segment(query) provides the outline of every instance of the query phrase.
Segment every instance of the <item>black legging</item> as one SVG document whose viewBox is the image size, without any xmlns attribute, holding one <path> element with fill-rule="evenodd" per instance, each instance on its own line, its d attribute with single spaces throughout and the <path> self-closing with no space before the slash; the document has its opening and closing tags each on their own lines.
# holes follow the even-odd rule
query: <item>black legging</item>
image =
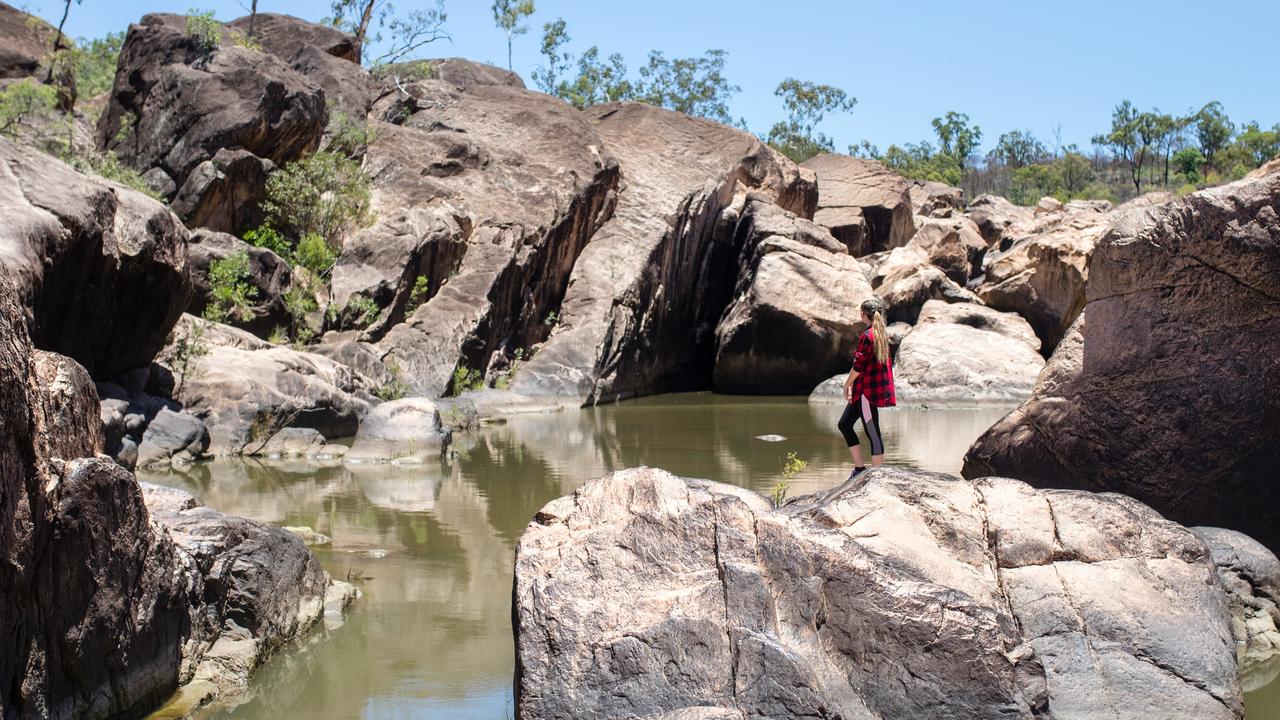
<svg viewBox="0 0 1280 720">
<path fill-rule="evenodd" d="M 864 395 L 858 402 L 847 405 L 838 423 L 838 427 L 849 447 L 853 447 L 860 444 L 855 428 L 856 420 L 862 419 L 866 433 L 871 444 L 871 456 L 879 456 L 884 454 L 884 447 L 880 430 L 878 416 L 878 408 L 870 403 Z"/>
</svg>

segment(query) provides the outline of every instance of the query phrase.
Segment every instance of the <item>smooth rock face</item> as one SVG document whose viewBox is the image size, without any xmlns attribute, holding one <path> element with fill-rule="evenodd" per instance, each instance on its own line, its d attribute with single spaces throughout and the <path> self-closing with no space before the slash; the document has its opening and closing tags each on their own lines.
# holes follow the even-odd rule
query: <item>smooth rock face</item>
<svg viewBox="0 0 1280 720">
<path fill-rule="evenodd" d="M 887 309 L 886 315 L 890 323 L 904 322 L 910 324 L 915 323 L 924 304 L 929 301 L 936 300 L 951 303 L 982 303 L 975 294 L 954 281 L 940 268 L 932 264 L 929 254 L 920 244 L 909 244 L 893 250 L 880 260 L 870 278 L 871 286 L 875 294 L 883 300 Z"/>
<path fill-rule="evenodd" d="M 977 226 L 990 247 L 994 249 L 1004 250 L 1011 246 L 1013 242 L 1025 236 L 1034 222 L 1034 211 L 1030 208 L 1018 206 L 1002 197 L 988 194 L 984 194 L 974 199 L 967 208 L 965 213 Z"/>
<path fill-rule="evenodd" d="M 514 378 L 511 391 L 530 397 L 551 395 L 597 402 L 682 389 L 706 388 L 715 350 L 715 327 L 732 296 L 739 252 L 733 241 L 733 231 L 745 192 L 756 189 L 780 207 L 804 218 L 812 214 L 816 196 L 813 177 L 750 134 L 707 120 L 640 103 L 610 103 L 588 109 L 606 149 L 621 165 L 623 187 L 612 215 L 580 254 L 555 318 L 550 336 Z"/>
<path fill-rule="evenodd" d="M 272 345 L 243 331 L 186 315 L 175 331 L 175 339 L 189 335 L 195 323 L 204 326 L 208 353 L 193 359 L 186 377 L 181 379 L 172 344 L 158 361 L 175 375 L 175 399 L 209 428 L 209 454 L 221 455 L 257 452 L 282 427 L 311 427 L 329 438 L 352 436 L 370 407 L 369 389 L 364 378 L 345 366 L 317 354 Z"/>
<path fill-rule="evenodd" d="M 175 412 L 166 408 L 161 410 L 149 423 L 138 447 L 137 466 L 144 467 L 151 465 L 178 464 L 188 463 L 200 458 L 209 445 L 210 439 L 209 433 L 203 422 L 187 412 Z"/>
<path fill-rule="evenodd" d="M 1124 215 L 1099 242 L 1091 258 L 1085 313 L 1055 353 L 1032 398 L 977 440 L 966 457 L 965 475 L 1006 474 L 1042 486 L 1063 486 L 1122 492 L 1142 500 L 1173 519 L 1241 530 L 1272 548 L 1280 547 L 1280 527 L 1275 523 L 1276 471 L 1280 463 L 1280 336 L 1276 332 L 1280 310 L 1280 174 L 1203 191 L 1141 213 Z"/>
<path fill-rule="evenodd" d="M 224 30 L 222 43 L 213 51 L 204 50 L 186 34 L 186 17 L 151 13 L 130 27 L 121 51 L 114 89 L 97 128 L 97 143 L 101 149 L 114 151 L 125 163 L 144 173 L 158 168 L 171 179 L 175 188 L 183 188 L 196 168 L 225 148 L 238 148 L 279 166 L 317 147 L 326 122 L 325 91 L 273 54 L 233 44 Z M 221 224 L 219 215 L 207 215 Z"/>
<path fill-rule="evenodd" d="M 11 270 L 25 306 L 31 335 L 35 346 L 72 357 L 98 377 L 145 365 L 157 354 L 190 295 L 185 228 L 165 206 L 135 191 L 81 174 L 50 156 L 0 138 L 0 263 Z"/>
<path fill-rule="evenodd" d="M 765 199 L 754 196 L 748 198 L 736 232 L 736 242 L 743 247 L 735 297 L 716 329 L 717 347 L 713 383 L 718 392 L 773 394 L 806 393 L 834 372 L 849 366 L 856 339 L 865 327 L 860 320 L 859 304 L 873 295 L 861 265 L 848 255 L 846 248 L 822 227 L 788 213 Z"/>
<path fill-rule="evenodd" d="M 443 429 L 439 409 L 431 400 L 424 398 L 407 398 L 381 403 L 373 408 L 361 424 L 350 450 L 346 454 L 346 460 L 359 462 L 374 461 L 422 462 L 439 457 L 448 445 L 450 434 Z"/>
<path fill-rule="evenodd" d="M 915 229 L 912 217 L 912 204 L 907 181 L 877 161 L 830 153 L 814 157 L 801 165 L 817 174 L 818 190 L 818 205 L 813 217 L 814 221 L 828 228 L 834 236 L 846 244 L 851 254 L 856 257 L 901 246 L 909 240 Z"/>
<path fill-rule="evenodd" d="M 1220 528 L 1196 527 L 1191 529 L 1206 545 L 1217 568 L 1219 582 L 1226 592 L 1227 603 L 1232 617 L 1232 633 L 1237 646 L 1237 658 L 1245 691 L 1257 689 L 1275 679 L 1277 660 L 1280 656 L 1280 594 L 1280 559 L 1263 545 L 1241 533 Z"/>
<path fill-rule="evenodd" d="M 902 405 L 1016 402 L 1028 398 L 1045 363 L 1038 351 L 1040 343 L 1025 320 L 1013 313 L 1003 313 L 978 305 L 965 303 L 951 304 L 929 300 L 923 307 L 917 323 L 901 342 L 894 367 L 898 403 Z"/>
<path fill-rule="evenodd" d="M 981 273 L 987 245 L 976 225 L 969 219 L 960 217 L 940 219 L 928 218 L 922 222 L 908 243 L 927 252 L 930 263 L 942 270 L 954 283 L 963 286 L 973 277 Z"/>
<path fill-rule="evenodd" d="M 976 292 L 985 303 L 999 310 L 1016 312 L 1028 319 L 1042 340 L 1047 354 L 1054 349 L 1083 307 L 1089 259 L 1098 240 L 1110 225 L 1107 208 L 1070 206 L 1045 215 L 1026 236 L 1004 251 L 987 257 L 985 280 Z"/>
<path fill-rule="evenodd" d="M 517 646 L 517 716 L 523 720 L 588 717 L 719 717 L 974 718 L 1001 717 L 1240 718 L 1242 710 L 1227 609 L 1205 546 L 1189 532 L 1124 496 L 1034 490 L 1020 482 L 995 477 L 972 483 L 928 472 L 880 469 L 821 494 L 795 499 L 775 511 L 763 497 L 739 488 L 640 467 L 593 481 L 540 511 L 517 545 L 513 617 Z"/>
<path fill-rule="evenodd" d="M 248 256 L 250 273 L 247 282 L 257 291 L 252 306 L 253 317 L 244 322 L 238 317 L 228 318 L 228 324 L 242 328 L 260 337 L 268 337 L 275 328 L 286 327 L 290 320 L 284 298 L 290 287 L 292 269 L 287 262 L 268 249 L 252 246 L 231 234 L 198 229 L 190 235 L 189 256 L 194 291 L 186 312 L 200 317 L 209 303 L 213 292 L 207 279 L 212 262 L 243 252 Z"/>
<path fill-rule="evenodd" d="M 523 89 L 526 87 L 519 75 L 507 69 L 502 68 L 461 58 L 446 58 L 426 61 L 430 64 L 433 77 L 458 86 L 483 85 L 500 85 Z"/>
<path fill-rule="evenodd" d="M 404 82 L 404 93 L 392 84 L 374 107 L 376 138 L 366 153 L 365 169 L 373 181 L 376 224 L 348 239 L 333 273 L 334 302 L 341 306 L 360 295 L 385 308 L 380 322 L 369 329 L 389 369 L 393 364 L 416 395 L 444 395 L 456 368 L 485 371 L 495 351 L 509 355 L 542 341 L 552 327 L 545 321 L 556 309 L 578 254 L 610 210 L 618 167 L 604 152 L 601 140 L 582 113 L 550 96 L 503 85 L 456 85 L 432 79 Z M 430 290 L 415 311 L 408 306 L 419 277 Z"/>
</svg>

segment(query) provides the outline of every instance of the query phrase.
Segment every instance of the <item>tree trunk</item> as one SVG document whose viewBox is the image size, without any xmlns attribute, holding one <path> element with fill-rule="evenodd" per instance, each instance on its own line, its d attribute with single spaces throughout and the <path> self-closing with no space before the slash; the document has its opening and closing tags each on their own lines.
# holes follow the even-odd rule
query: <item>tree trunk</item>
<svg viewBox="0 0 1280 720">
<path fill-rule="evenodd" d="M 69 11 L 73 0 L 65 0 L 64 11 L 56 32 L 53 53 L 55 54 L 61 49 L 62 43 L 64 25 L 69 15 Z M 52 68 L 49 75 L 52 79 Z"/>
<path fill-rule="evenodd" d="M 355 43 L 357 59 L 359 62 L 363 62 L 363 46 L 371 20 L 376 0 L 368 0 L 363 9 L 360 22 L 355 33 Z"/>
<path fill-rule="evenodd" d="M 251 10 L 249 27 L 248 32 L 248 39 L 253 39 L 255 32 L 255 28 L 257 7 L 258 3 L 257 0 L 252 0 L 251 5 Z"/>
</svg>

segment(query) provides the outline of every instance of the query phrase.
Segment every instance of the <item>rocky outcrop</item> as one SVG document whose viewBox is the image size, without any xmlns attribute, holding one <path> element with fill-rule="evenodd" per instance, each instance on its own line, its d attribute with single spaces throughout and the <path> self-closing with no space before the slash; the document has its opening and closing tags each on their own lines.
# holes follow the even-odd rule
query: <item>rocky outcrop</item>
<svg viewBox="0 0 1280 720">
<path fill-rule="evenodd" d="M 259 203 L 266 197 L 266 178 L 276 167 L 271 161 L 262 159 L 241 148 L 231 149 L 223 148 L 216 151 L 211 159 L 202 162 L 194 168 L 173 197 L 171 207 L 189 226 L 227 233 L 234 233 L 259 226 L 265 218 Z"/>
<path fill-rule="evenodd" d="M 818 185 L 818 205 L 813 217 L 814 221 L 830 230 L 835 237 L 845 243 L 851 254 L 857 257 L 901 246 L 909 240 L 915 228 L 912 218 L 913 207 L 906 181 L 878 161 L 828 153 L 811 158 L 801 166 L 816 173 Z"/>
<path fill-rule="evenodd" d="M 508 357 L 543 340 L 552 327 L 547 318 L 555 313 L 577 255 L 611 210 L 618 167 L 585 117 L 556 98 L 504 85 L 458 85 L 427 78 L 390 86 L 374 107 L 376 138 L 367 151 L 365 166 L 373 181 L 376 224 L 349 239 L 333 272 L 334 302 L 341 306 L 358 297 L 369 298 L 385 309 L 367 337 L 378 341 L 388 367 L 396 366 L 416 395 L 444 395 L 457 368 L 486 371 L 495 353 Z"/>
<path fill-rule="evenodd" d="M 983 261 L 987 251 L 987 244 L 975 224 L 966 217 L 937 219 L 928 217 L 922 221 L 908 244 L 924 250 L 931 264 L 942 270 L 951 281 L 962 287 L 972 278 L 982 273 Z"/>
<path fill-rule="evenodd" d="M 991 249 L 1005 250 L 1028 233 L 1034 220 L 1034 212 L 1029 208 L 1015 205 L 1003 197 L 985 194 L 974 199 L 967 208 L 965 213 L 976 225 Z"/>
<path fill-rule="evenodd" d="M 50 156 L 0 138 L 0 263 L 12 270 L 26 310 L 30 335 L 37 347 L 71 356 L 99 378 L 148 364 L 159 351 L 191 293 L 187 255 L 187 231 L 165 206 L 138 192 L 82 174 Z"/>
<path fill-rule="evenodd" d="M 301 541 L 286 532 L 212 512 L 170 524 L 154 506 L 150 512 L 135 477 L 105 457 L 97 394 L 87 372 L 70 358 L 32 349 L 12 272 L 0 265 L 0 471 L 0 624 L 7 629 L 0 637 L 0 710 L 6 717 L 101 718 L 144 715 L 211 664 L 228 669 L 208 693 L 243 684 L 250 673 L 271 651 L 313 625 L 331 583 Z"/>
<path fill-rule="evenodd" d="M 715 331 L 717 342 L 713 381 L 718 392 L 773 394 L 806 393 L 834 372 L 848 367 L 857 336 L 864 328 L 858 306 L 873 295 L 861 265 L 849 255 L 846 247 L 818 225 L 779 208 L 766 199 L 755 195 L 748 197 L 737 228 L 735 242 L 742 247 L 738 282 L 731 302 Z"/>
<path fill-rule="evenodd" d="M 228 324 L 242 328 L 260 337 L 267 337 L 277 328 L 289 326 L 290 318 L 284 297 L 290 288 L 291 266 L 271 250 L 253 246 L 229 234 L 197 229 L 190 235 L 189 256 L 194 292 L 185 311 L 200 317 L 210 302 L 212 291 L 208 278 L 211 263 L 242 252 L 249 258 L 249 275 L 246 281 L 256 293 L 251 305 L 252 316 L 248 321 L 234 316 L 227 319 Z"/>
<path fill-rule="evenodd" d="M 959 216 L 965 209 L 964 190 L 938 182 L 913 180 L 908 188 L 914 215 L 930 218 L 949 218 Z"/>
<path fill-rule="evenodd" d="M 1125 496 L 1036 490 L 1016 481 L 993 477 L 972 483 L 927 472 L 878 469 L 826 492 L 790 501 L 778 510 L 762 497 L 741 488 L 642 468 L 614 473 L 542 508 L 517 545 L 513 616 L 517 648 L 517 717 L 527 720 L 576 717 L 724 718 L 863 717 L 1087 717 L 1240 718 L 1243 711 L 1227 609 L 1205 546 L 1191 533 Z"/>
<path fill-rule="evenodd" d="M 552 326 L 551 335 L 513 379 L 512 391 L 529 396 L 559 396 L 597 402 L 673 390 L 706 387 L 715 354 L 715 325 L 731 299 L 739 252 L 731 239 L 744 193 L 756 189 L 780 207 L 804 218 L 812 214 L 816 197 L 813 177 L 749 134 L 723 125 L 645 104 L 602 104 L 588 110 L 607 150 L 620 162 L 624 185 L 611 219 L 593 236 L 576 263 L 562 302 L 544 321 Z"/>
<path fill-rule="evenodd" d="M 57 30 L 42 19 L 4 3 L 0 2 L 0 88 L 4 88 L 11 81 L 27 78 L 54 85 L 58 91 L 58 105 L 61 110 L 70 110 L 76 98 L 76 86 L 74 74 L 54 63 L 53 50 Z M 70 38 L 63 37 L 64 48 L 72 44 Z"/>
<path fill-rule="evenodd" d="M 1220 528 L 1196 527 L 1191 529 L 1206 545 L 1217 568 L 1218 579 L 1226 594 L 1242 681 L 1246 692 L 1257 689 L 1276 677 L 1276 666 L 1280 651 L 1280 560 L 1266 547 L 1242 533 Z"/>
<path fill-rule="evenodd" d="M 377 462 L 420 463 L 439 458 L 448 446 L 450 433 L 442 427 L 441 412 L 431 400 L 424 398 L 407 398 L 382 403 L 373 408 L 361 423 L 350 450 L 344 455 L 349 462 Z"/>
<path fill-rule="evenodd" d="M 977 440 L 966 457 L 965 475 L 1005 474 L 1036 484 L 1122 492 L 1138 498 L 1174 520 L 1240 529 L 1272 548 L 1280 547 L 1280 537 L 1270 499 L 1280 456 L 1280 352 L 1275 331 L 1280 312 L 1280 174 L 1199 192 L 1145 212 L 1121 216 L 1093 252 L 1084 314 L 1055 353 L 1032 398 Z"/>
<path fill-rule="evenodd" d="M 896 248 L 880 259 L 870 278 L 871 287 L 876 295 L 884 301 L 889 322 L 914 324 L 924 304 L 932 299 L 948 302 L 982 303 L 978 296 L 954 281 L 940 268 L 932 264 L 928 251 L 918 244 L 909 244 L 903 247 Z"/>
<path fill-rule="evenodd" d="M 159 411 L 148 423 L 137 449 L 136 465 L 140 467 L 188 463 L 201 458 L 209 445 L 210 437 L 205 424 L 189 413 L 178 412 L 165 408 Z"/>
<path fill-rule="evenodd" d="M 256 180 L 255 162 L 268 161 L 279 166 L 318 147 L 327 119 L 325 91 L 274 54 L 232 42 L 225 27 L 218 47 L 209 49 L 188 34 L 186 17 L 152 13 L 130 27 L 120 54 L 115 84 L 97 130 L 98 148 L 115 152 L 122 161 L 146 175 L 151 185 L 168 199 L 177 198 L 190 213 L 184 220 L 213 220 L 217 229 L 240 230 L 228 226 L 231 219 L 213 210 L 231 207 L 246 210 L 258 200 L 256 183 L 232 184 L 243 173 Z M 248 157 L 214 159 L 222 149 L 241 149 Z"/>
<path fill-rule="evenodd" d="M 323 356 L 269 343 L 246 332 L 186 315 L 175 331 L 174 340 L 158 361 L 172 378 L 174 399 L 206 425 L 209 432 L 208 452 L 215 455 L 253 454 L 283 427 L 306 427 L 316 429 L 327 438 L 352 437 L 374 401 L 364 377 Z M 180 352 L 179 340 L 192 337 L 193 330 L 203 351 L 192 354 Z"/>
<path fill-rule="evenodd" d="M 966 303 L 950 304 L 929 300 L 924 305 L 917 323 L 901 342 L 894 367 L 898 403 L 902 405 L 1009 403 L 1021 401 L 1030 396 L 1045 362 L 1038 351 L 1040 343 L 1027 322 L 1014 313 L 1002 313 L 987 307 Z"/>
<path fill-rule="evenodd" d="M 422 61 L 430 65 L 431 76 L 458 86 L 487 85 L 499 85 L 522 89 L 526 87 L 520 76 L 510 70 L 461 58 L 444 58 Z"/>
<path fill-rule="evenodd" d="M 1079 206 L 1074 204 L 1046 215 L 1038 221 L 1025 238 L 1019 240 L 1006 250 L 988 257 L 984 282 L 976 291 L 984 302 L 999 310 L 1019 313 L 1029 321 L 1043 342 L 1046 355 L 1051 353 L 1084 305 L 1089 258 L 1098 240 L 1109 226 L 1108 206 Z"/>
</svg>

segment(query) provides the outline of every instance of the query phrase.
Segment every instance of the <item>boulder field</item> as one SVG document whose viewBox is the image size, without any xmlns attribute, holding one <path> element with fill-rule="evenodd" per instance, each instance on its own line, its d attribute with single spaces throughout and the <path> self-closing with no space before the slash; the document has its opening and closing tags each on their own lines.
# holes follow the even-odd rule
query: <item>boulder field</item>
<svg viewBox="0 0 1280 720">
<path fill-rule="evenodd" d="M 1083 314 L 1054 353 L 1029 400 L 974 442 L 965 459 L 965 476 L 1008 475 L 1038 485 L 1126 493 L 1180 522 L 1226 527 L 1245 532 L 1272 548 L 1280 547 L 1280 529 L 1274 521 L 1280 453 L 1280 237 L 1280 172 L 1199 192 L 1163 205 L 1122 215 L 1100 239 L 1091 259 Z"/>
<path fill-rule="evenodd" d="M 1233 558 L 1259 548 L 1219 536 L 1222 547 L 1211 552 L 1197 535 L 1126 496 L 1034 488 L 1002 477 L 971 481 L 920 471 L 880 469 L 826 491 L 774 507 L 764 497 L 738 487 L 641 468 L 613 473 L 547 505 L 536 515 L 517 545 L 513 611 L 517 656 L 517 716 L 523 720 L 586 717 L 714 718 L 844 717 L 849 718 L 996 717 L 1241 718 L 1242 710 L 1233 627 L 1246 617 L 1230 610 L 1252 594 L 1228 593 L 1217 577 L 1245 566 L 1271 571 L 1274 555 L 1251 564 Z"/>
</svg>

